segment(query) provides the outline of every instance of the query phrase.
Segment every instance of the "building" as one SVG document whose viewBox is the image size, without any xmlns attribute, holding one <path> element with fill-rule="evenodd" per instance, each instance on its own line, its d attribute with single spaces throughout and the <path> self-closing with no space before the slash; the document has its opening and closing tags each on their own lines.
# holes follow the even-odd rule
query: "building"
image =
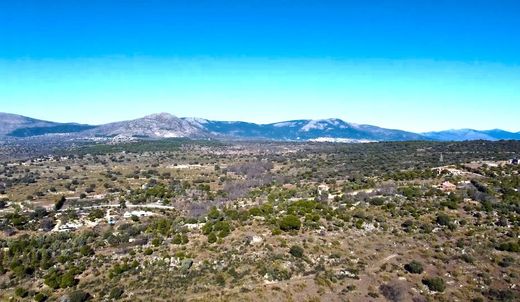
<svg viewBox="0 0 520 302">
<path fill-rule="evenodd" d="M 457 189 L 456 185 L 451 183 L 452 182 L 446 181 L 442 183 L 440 187 L 444 192 L 452 192 L 456 190 Z"/>
<path fill-rule="evenodd" d="M 146 217 L 153 216 L 154 214 L 153 212 L 141 211 L 132 211 L 128 212 L 125 212 L 124 214 L 124 218 L 131 218 L 132 216 L 141 217 Z"/>
</svg>

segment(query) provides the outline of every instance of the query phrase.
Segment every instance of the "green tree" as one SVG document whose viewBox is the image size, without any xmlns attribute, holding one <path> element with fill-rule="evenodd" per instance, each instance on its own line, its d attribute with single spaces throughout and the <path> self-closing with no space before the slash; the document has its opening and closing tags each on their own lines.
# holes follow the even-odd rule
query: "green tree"
<svg viewBox="0 0 520 302">
<path fill-rule="evenodd" d="M 279 223 L 280 229 L 284 231 L 299 230 L 301 226 L 301 222 L 300 220 L 297 216 L 293 215 L 286 215 L 281 219 Z"/>
</svg>

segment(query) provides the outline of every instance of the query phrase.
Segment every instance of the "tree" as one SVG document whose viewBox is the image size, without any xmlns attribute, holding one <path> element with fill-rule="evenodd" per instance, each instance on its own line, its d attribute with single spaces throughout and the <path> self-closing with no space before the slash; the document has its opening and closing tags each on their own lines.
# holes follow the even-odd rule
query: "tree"
<svg viewBox="0 0 520 302">
<path fill-rule="evenodd" d="M 63 208 L 64 205 L 66 200 L 66 197 L 62 195 L 55 203 L 54 208 L 57 212 L 58 211 Z"/>
</svg>

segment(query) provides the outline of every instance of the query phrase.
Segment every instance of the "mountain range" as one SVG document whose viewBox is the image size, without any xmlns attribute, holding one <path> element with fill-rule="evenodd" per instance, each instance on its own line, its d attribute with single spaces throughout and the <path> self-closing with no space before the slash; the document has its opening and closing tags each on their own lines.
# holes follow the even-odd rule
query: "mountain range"
<svg viewBox="0 0 520 302">
<path fill-rule="evenodd" d="M 104 137 L 163 138 L 181 137 L 199 139 L 269 140 L 284 141 L 358 142 L 428 140 L 445 141 L 480 140 L 520 140 L 520 132 L 510 132 L 498 129 L 483 131 L 469 129 L 451 130 L 436 132 L 416 133 L 392 129 L 387 129 L 370 125 L 362 125 L 346 122 L 340 119 L 302 120 L 294 120 L 268 124 L 259 124 L 237 121 L 215 121 L 198 118 L 180 118 L 168 113 L 162 113 L 149 115 L 139 119 L 117 122 L 101 125 L 89 125 L 74 123 L 60 123 L 45 121 L 8 113 L 0 113 L 0 137 L 19 138 L 25 138 L 37 136 L 69 136 L 79 138 Z"/>
</svg>

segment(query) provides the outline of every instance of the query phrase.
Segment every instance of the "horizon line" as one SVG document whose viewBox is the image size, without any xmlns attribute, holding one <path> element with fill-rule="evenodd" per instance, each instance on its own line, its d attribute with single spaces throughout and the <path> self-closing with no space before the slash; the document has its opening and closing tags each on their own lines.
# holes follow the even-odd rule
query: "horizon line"
<svg viewBox="0 0 520 302">
<path fill-rule="evenodd" d="M 372 124 L 350 122 L 340 118 L 328 117 L 330 118 L 300 118 L 277 121 L 278 122 L 260 123 L 243 120 L 232 120 L 210 119 L 194 116 L 178 116 L 169 112 L 158 112 L 142 115 L 139 117 L 113 121 L 99 124 L 78 122 L 74 121 L 70 122 L 59 122 L 21 114 L 9 112 L 0 112 L 0 114 L 5 114 L 14 115 L 46 122 L 49 122 L 63 124 L 75 124 L 92 126 L 96 127 L 119 122 L 131 121 L 155 115 L 167 114 L 180 119 L 200 119 L 215 122 L 239 122 L 253 124 L 262 126 L 269 125 L 273 125 L 287 122 L 304 121 L 316 121 L 339 120 L 350 125 L 367 126 L 372 126 L 389 130 L 403 131 L 416 134 L 424 134 L 440 132 L 459 131 L 467 130 L 472 131 L 493 131 L 495 130 L 504 131 L 517 134 L 520 130 L 511 130 L 499 128 L 484 129 L 470 128 L 452 128 L 441 130 L 417 131 L 401 129 L 399 128 L 385 127 Z"/>
</svg>

